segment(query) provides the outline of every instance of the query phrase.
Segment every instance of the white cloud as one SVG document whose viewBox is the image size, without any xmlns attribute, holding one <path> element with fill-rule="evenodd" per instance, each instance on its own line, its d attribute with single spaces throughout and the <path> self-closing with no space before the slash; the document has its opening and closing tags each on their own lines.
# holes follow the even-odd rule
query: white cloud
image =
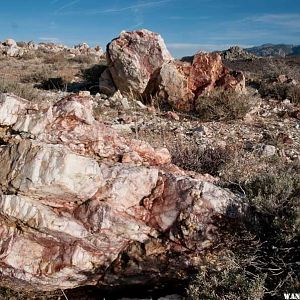
<svg viewBox="0 0 300 300">
<path fill-rule="evenodd" d="M 131 10 L 137 10 L 141 9 L 157 7 L 169 2 L 174 1 L 172 0 L 161 0 L 159 1 L 153 1 L 141 3 L 139 3 L 129 6 L 117 7 L 100 10 L 94 9 L 78 11 L 74 11 L 60 12 L 60 14 L 67 14 L 92 15 L 104 14 L 113 13 L 117 13 L 126 11 Z M 60 11 L 63 9 L 59 9 Z"/>
<path fill-rule="evenodd" d="M 207 20 L 211 18 L 208 16 L 199 16 L 195 17 L 185 16 L 179 16 L 176 15 L 172 16 L 166 17 L 166 19 L 173 20 L 196 20 L 194 21 L 201 20 Z"/>
<path fill-rule="evenodd" d="M 55 37 L 39 37 L 39 40 L 44 42 L 48 42 L 57 43 L 61 42 L 59 38 Z"/>
<path fill-rule="evenodd" d="M 264 15 L 259 15 L 247 18 L 246 20 L 252 21 L 255 22 L 259 22 L 268 24 L 273 25 L 278 25 L 286 27 L 290 29 L 300 29 L 300 14 L 262 14 Z"/>
<path fill-rule="evenodd" d="M 70 2 L 65 4 L 65 5 L 62 6 L 57 9 L 55 13 L 58 13 L 62 11 L 67 8 L 69 8 L 80 2 L 82 0 L 74 0 Z"/>
<path fill-rule="evenodd" d="M 154 1 L 142 3 L 137 4 L 130 6 L 115 8 L 107 9 L 103 11 L 107 13 L 110 12 L 120 12 L 128 10 L 132 10 L 145 8 L 149 8 L 157 6 L 159 6 L 166 3 L 172 1 L 170 0 L 163 0 L 159 1 Z"/>
</svg>

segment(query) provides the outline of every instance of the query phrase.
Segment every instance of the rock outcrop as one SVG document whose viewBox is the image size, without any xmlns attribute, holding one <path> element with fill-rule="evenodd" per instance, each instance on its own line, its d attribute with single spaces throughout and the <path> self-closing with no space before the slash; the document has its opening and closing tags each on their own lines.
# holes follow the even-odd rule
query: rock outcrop
<svg viewBox="0 0 300 300">
<path fill-rule="evenodd" d="M 233 46 L 227 50 L 220 52 L 222 59 L 231 61 L 242 60 L 248 60 L 257 59 L 258 57 L 254 54 L 253 54 L 242 48 L 238 46 Z"/>
<path fill-rule="evenodd" d="M 8 39 L 0 44 L 0 54 L 11 57 L 22 57 L 26 53 L 34 55 L 38 51 L 42 51 L 49 54 L 63 53 L 70 57 L 74 57 L 82 55 L 91 55 L 99 58 L 104 56 L 104 52 L 100 46 L 93 47 L 89 47 L 89 45 L 85 43 L 80 44 L 70 48 L 66 46 L 61 44 L 50 43 L 41 43 L 37 44 L 31 41 L 27 43 L 25 42 L 16 43 L 13 39 Z"/>
<path fill-rule="evenodd" d="M 230 72 L 222 63 L 220 55 L 216 53 L 198 53 L 193 58 L 192 62 L 180 61 L 171 61 L 163 64 L 157 77 L 150 82 L 144 95 L 146 98 L 156 96 L 162 101 L 166 101 L 174 108 L 181 111 L 191 111 L 195 109 L 195 100 L 201 95 L 209 93 L 216 88 L 233 89 L 239 92 L 243 92 L 245 89 L 245 78 L 242 72 Z"/>
<path fill-rule="evenodd" d="M 194 110 L 194 103 L 196 98 L 205 93 L 208 93 L 217 87 L 227 88 L 231 88 L 241 92 L 245 89 L 245 79 L 242 73 L 230 72 L 222 63 L 221 56 L 216 53 L 207 54 L 205 53 L 199 53 L 194 56 L 191 62 L 174 60 L 169 53 L 160 35 L 146 30 L 141 30 L 132 32 L 122 32 L 119 38 L 114 39 L 107 47 L 107 58 L 109 68 L 100 79 L 100 87 L 101 91 L 111 94 L 114 90 L 111 83 L 108 72 L 110 72 L 113 82 L 116 87 L 123 95 L 146 99 L 147 102 L 154 97 L 158 97 L 162 101 L 167 101 L 174 109 L 185 111 L 189 111 Z"/>
<path fill-rule="evenodd" d="M 172 59 L 172 57 L 167 49 L 165 44 L 160 35 L 146 30 L 137 30 L 139 31 L 127 32 L 122 32 L 120 36 L 107 45 L 107 57 L 109 69 L 116 87 L 123 94 L 141 95 L 145 90 L 149 81 L 155 72 L 161 67 L 163 63 Z"/>
<path fill-rule="evenodd" d="M 1 285 L 13 288 L 48 290 L 63 289 L 92 284 L 111 285 L 155 283 L 161 279 L 183 278 L 191 268 L 202 261 L 203 251 L 213 245 L 217 236 L 216 220 L 238 217 L 241 211 L 241 200 L 233 193 L 219 187 L 200 174 L 189 175 L 172 164 L 167 149 L 154 149 L 143 141 L 125 139 L 117 135 L 115 131 L 93 117 L 93 104 L 89 98 L 73 96 L 63 99 L 54 105 L 40 111 L 27 101 L 12 95 L 2 94 L 0 100 L 0 273 Z"/>
<path fill-rule="evenodd" d="M 17 43 L 12 39 L 8 39 L 2 43 L 0 43 L 0 54 L 3 54 L 10 57 L 19 57 L 23 55 L 24 54 L 24 50 L 20 47 L 18 47 Z"/>
</svg>

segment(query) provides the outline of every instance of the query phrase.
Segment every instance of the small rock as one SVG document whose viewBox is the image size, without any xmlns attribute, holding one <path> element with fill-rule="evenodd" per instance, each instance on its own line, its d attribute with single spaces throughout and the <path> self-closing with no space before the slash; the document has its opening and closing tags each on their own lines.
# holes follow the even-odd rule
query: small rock
<svg viewBox="0 0 300 300">
<path fill-rule="evenodd" d="M 8 38 L 10 39 L 7 39 L 4 43 L 6 46 L 15 47 L 17 46 L 17 44 L 14 39 Z"/>
<path fill-rule="evenodd" d="M 90 91 L 80 91 L 79 94 L 80 97 L 90 97 Z"/>
<path fill-rule="evenodd" d="M 105 105 L 103 106 L 109 107 L 110 105 L 110 101 L 109 100 L 105 100 L 103 104 Z"/>
<path fill-rule="evenodd" d="M 143 162 L 141 157 L 135 152 L 128 152 L 130 153 L 125 153 L 122 158 L 122 163 L 141 163 Z"/>
<path fill-rule="evenodd" d="M 276 154 L 276 147 L 272 145 L 265 145 L 263 149 L 261 155 L 262 153 L 262 156 L 268 157 L 272 156 Z"/>
<path fill-rule="evenodd" d="M 245 141 L 244 145 L 244 149 L 247 151 L 252 151 L 254 148 L 254 146 L 252 142 L 250 141 Z"/>
<path fill-rule="evenodd" d="M 122 124 L 129 124 L 133 122 L 133 118 L 131 116 L 127 115 L 123 114 L 125 115 L 123 115 L 118 118 L 118 122 Z"/>
<path fill-rule="evenodd" d="M 227 146 L 227 145 L 226 141 L 218 141 L 217 144 L 217 146 L 223 148 L 224 150 Z"/>
<path fill-rule="evenodd" d="M 157 113 L 156 112 L 156 111 L 155 107 L 151 106 L 149 107 L 147 107 L 148 112 L 152 113 L 153 114 Z"/>
<path fill-rule="evenodd" d="M 122 106 L 125 110 L 129 110 L 130 108 L 130 104 L 129 106 L 128 99 L 126 98 L 122 98 L 120 102 L 121 102 Z"/>
<path fill-rule="evenodd" d="M 287 149 L 286 151 L 285 149 L 285 155 L 291 159 L 292 160 L 298 159 L 299 155 L 296 151 L 291 149 Z"/>
<path fill-rule="evenodd" d="M 204 125 L 200 125 L 202 126 L 199 126 L 193 129 L 194 132 L 201 133 L 201 134 L 206 135 L 208 132 L 207 126 L 206 128 Z"/>
<path fill-rule="evenodd" d="M 277 140 L 282 143 L 285 144 L 293 144 L 293 139 L 291 138 L 290 137 L 288 134 L 283 133 L 279 133 L 277 136 Z"/>
<path fill-rule="evenodd" d="M 291 103 L 292 102 L 288 99 L 286 99 L 281 102 L 285 105 L 290 105 Z"/>
<path fill-rule="evenodd" d="M 296 86 L 298 83 L 298 81 L 294 79 L 292 79 L 289 83 L 292 85 Z"/>
<path fill-rule="evenodd" d="M 169 110 L 166 114 L 166 116 L 170 119 L 172 119 L 178 121 L 180 120 L 180 118 L 177 113 L 170 111 Z"/>
<path fill-rule="evenodd" d="M 119 102 L 123 97 L 121 93 L 119 92 L 121 91 L 119 91 L 115 92 L 111 97 L 110 95 L 109 99 L 112 103 L 113 102 Z"/>
<path fill-rule="evenodd" d="M 286 75 L 282 74 L 283 75 L 279 75 L 277 79 L 279 81 L 277 82 L 284 83 L 288 80 L 288 79 Z"/>
<path fill-rule="evenodd" d="M 128 134 L 132 133 L 131 125 L 129 124 L 116 124 L 111 126 L 113 127 L 112 128 L 121 133 L 128 133 Z"/>
<path fill-rule="evenodd" d="M 148 107 L 145 105 L 140 101 L 136 101 L 135 103 L 136 103 L 138 107 L 142 109 L 146 109 Z"/>
</svg>

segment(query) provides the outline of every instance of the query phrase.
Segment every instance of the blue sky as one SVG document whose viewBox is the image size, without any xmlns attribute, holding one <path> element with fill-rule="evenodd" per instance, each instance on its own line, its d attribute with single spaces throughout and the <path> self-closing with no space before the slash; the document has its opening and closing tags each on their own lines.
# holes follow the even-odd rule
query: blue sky
<svg viewBox="0 0 300 300">
<path fill-rule="evenodd" d="M 37 42 L 48 41 L 60 42 L 69 45 L 73 45 L 84 41 L 92 45 L 100 44 L 104 48 L 106 44 L 123 30 L 133 30 L 143 28 L 158 32 L 162 35 L 166 42 L 168 47 L 174 56 L 182 56 L 192 54 L 199 50 L 207 51 L 227 48 L 231 45 L 251 46 L 266 43 L 283 43 L 300 44 L 300 0 L 108 0 L 0 0 L 0 41 L 10 37 L 19 41 L 22 40 L 26 41 L 33 40 Z"/>
</svg>

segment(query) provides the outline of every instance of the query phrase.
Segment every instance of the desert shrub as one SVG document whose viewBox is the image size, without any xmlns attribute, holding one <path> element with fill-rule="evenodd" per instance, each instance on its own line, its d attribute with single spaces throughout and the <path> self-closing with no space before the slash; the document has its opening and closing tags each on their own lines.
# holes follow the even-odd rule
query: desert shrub
<svg viewBox="0 0 300 300">
<path fill-rule="evenodd" d="M 222 167 L 229 161 L 232 156 L 233 152 L 231 148 L 227 147 L 215 146 L 217 147 L 202 148 L 193 141 L 189 142 L 178 141 L 178 142 L 168 145 L 172 158 L 172 162 L 183 169 L 197 172 L 202 173 L 208 173 L 212 175 L 217 176 Z"/>
<path fill-rule="evenodd" d="M 56 53 L 48 53 L 48 55 L 44 57 L 44 63 L 49 64 L 61 64 L 65 63 L 67 59 L 66 58 L 65 54 L 63 52 L 60 52 Z"/>
<path fill-rule="evenodd" d="M 278 100 L 282 100 L 286 99 L 288 86 L 284 83 L 268 82 L 262 82 L 259 88 L 259 91 L 260 95 L 264 98 L 273 98 Z"/>
<path fill-rule="evenodd" d="M 245 190 L 249 200 L 250 207 L 253 208 L 255 218 L 250 221 L 248 228 L 250 230 L 263 242 L 260 251 L 260 257 L 257 264 L 256 272 L 264 272 L 266 276 L 265 288 L 271 296 L 280 296 L 280 292 L 285 291 L 292 291 L 296 292 L 299 288 L 300 271 L 300 267 L 297 262 L 300 255 L 299 244 L 300 238 L 300 164 L 298 161 L 291 164 L 280 165 L 276 171 L 257 175 L 251 181 L 244 185 Z"/>
<path fill-rule="evenodd" d="M 36 58 L 37 57 L 35 52 L 33 51 L 27 51 L 29 52 L 25 52 L 22 56 L 21 58 L 20 56 L 20 60 L 31 60 Z"/>
<path fill-rule="evenodd" d="M 27 45 L 27 43 L 22 41 L 17 41 L 16 43 L 18 47 L 20 47 L 25 48 Z"/>
<path fill-rule="evenodd" d="M 234 91 L 228 91 L 221 89 L 213 91 L 210 95 L 201 96 L 197 99 L 195 103 L 196 111 L 200 118 L 205 121 L 214 120 L 231 120 L 243 118 L 250 108 L 249 96 L 240 94 Z"/>
<path fill-rule="evenodd" d="M 0 286 L 0 299 L 3 300 L 60 300 L 65 299 L 64 295 L 63 295 L 62 291 L 49 292 L 45 292 L 29 291 L 28 292 L 24 291 L 14 291 L 10 289 L 6 288 L 1 288 Z"/>
<path fill-rule="evenodd" d="M 42 81 L 40 85 L 38 85 L 39 88 L 47 90 L 67 90 L 68 83 L 61 77 L 55 77 L 51 78 L 48 78 Z"/>
<path fill-rule="evenodd" d="M 93 64 L 97 62 L 97 58 L 93 55 L 81 54 L 83 55 L 78 55 L 69 59 L 70 62 L 73 62 L 81 64 Z"/>
<path fill-rule="evenodd" d="M 262 82 L 259 88 L 259 92 L 263 98 L 271 98 L 279 100 L 283 100 L 288 99 L 292 101 L 294 103 L 300 103 L 300 86 L 298 85 L 294 85 L 287 83 L 281 83 L 269 81 L 266 81 Z"/>
<path fill-rule="evenodd" d="M 28 85 L 18 83 L 14 81 L 4 80 L 6 79 L 0 79 L 0 92 L 5 93 L 12 93 L 20 97 L 24 98 L 28 100 L 41 100 L 41 98 L 37 90 L 32 87 Z"/>
<path fill-rule="evenodd" d="M 21 78 L 21 82 L 24 83 L 37 83 L 42 82 L 48 79 L 50 78 L 48 77 L 53 77 L 53 72 L 49 67 L 45 66 L 42 67 L 42 68 L 32 73 L 23 75 Z"/>
<path fill-rule="evenodd" d="M 87 68 L 82 68 L 80 71 L 80 75 L 83 80 L 85 85 L 85 89 L 89 90 L 91 93 L 95 94 L 99 92 L 99 80 L 101 75 L 107 67 L 106 65 L 102 64 L 95 64 L 97 65 L 93 65 Z"/>
<path fill-rule="evenodd" d="M 299 80 L 300 78 L 300 68 L 294 63 L 289 62 L 287 59 L 280 58 L 282 59 L 270 59 L 269 65 L 268 67 L 269 71 L 265 74 L 270 78 L 271 77 L 276 78 L 280 75 L 285 75 L 289 78 Z"/>
<path fill-rule="evenodd" d="M 215 225 L 219 227 L 219 240 L 214 249 L 219 259 L 208 261 L 206 266 L 199 269 L 198 273 L 191 282 L 187 290 L 190 299 L 282 299 L 284 292 L 295 293 L 300 289 L 300 267 L 298 262 L 300 255 L 299 245 L 300 239 L 300 217 L 299 213 L 300 201 L 300 161 L 289 164 L 281 163 L 275 170 L 254 175 L 248 182 L 241 183 L 246 196 L 245 200 L 248 204 L 248 210 L 244 218 L 234 223 L 218 221 Z"/>
<path fill-rule="evenodd" d="M 94 84 L 98 84 L 101 75 L 105 70 L 108 67 L 105 65 L 94 65 L 90 67 L 85 69 L 81 69 L 81 75 L 82 77 L 86 82 Z"/>
<path fill-rule="evenodd" d="M 48 56 L 49 58 L 49 55 L 52 55 L 44 49 L 38 48 L 38 49 L 34 51 L 35 56 L 40 59 L 44 59 L 43 60 L 47 59 Z"/>
<path fill-rule="evenodd" d="M 287 90 L 287 98 L 291 100 L 291 102 L 298 104 L 300 104 L 300 85 L 298 84 L 299 85 L 294 85 L 290 86 Z"/>
<path fill-rule="evenodd" d="M 268 81 L 271 79 L 273 82 L 280 75 L 286 75 L 290 79 L 300 80 L 300 74 L 299 57 L 274 58 L 268 57 L 259 58 L 252 61 L 243 60 L 235 61 L 223 61 L 230 69 L 239 71 L 243 71 L 246 75 L 247 82 L 255 86 L 262 81 Z"/>
<path fill-rule="evenodd" d="M 190 284 L 187 290 L 188 299 L 195 300 L 201 299 L 210 300 L 234 300 L 238 299 L 245 300 L 254 299 L 259 300 L 263 299 L 265 293 L 264 284 L 265 276 L 249 276 L 245 268 L 247 264 L 243 257 L 238 256 L 232 252 L 224 252 L 225 261 L 221 264 L 209 263 L 204 267 L 201 270 Z"/>
<path fill-rule="evenodd" d="M 244 187 L 250 201 L 250 204 L 255 207 L 257 211 L 267 216 L 269 221 L 268 228 L 264 228 L 264 232 L 268 230 L 274 234 L 274 238 L 280 242 L 286 242 L 296 238 L 300 231 L 300 209 L 300 162 L 294 162 L 293 164 L 280 167 L 276 172 L 271 172 L 260 174 L 247 183 Z"/>
</svg>

